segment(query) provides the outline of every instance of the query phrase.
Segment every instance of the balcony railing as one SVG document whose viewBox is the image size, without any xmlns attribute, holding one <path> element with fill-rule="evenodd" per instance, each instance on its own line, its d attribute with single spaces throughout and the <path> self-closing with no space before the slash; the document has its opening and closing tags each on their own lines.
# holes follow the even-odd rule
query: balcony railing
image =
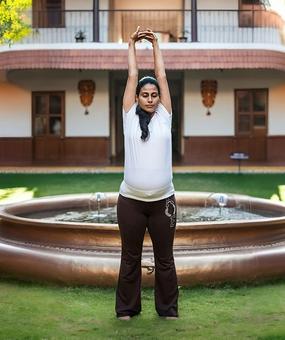
<svg viewBox="0 0 285 340">
<path fill-rule="evenodd" d="M 231 10 L 197 10 L 197 30 L 198 42 L 205 43 L 268 43 L 285 44 L 285 25 L 280 16 L 273 12 L 262 10 L 245 10 L 241 11 Z M 161 42 L 173 42 L 186 41 L 191 42 L 191 10 L 100 10 L 99 15 L 99 42 L 126 42 L 138 25 L 152 28 L 158 35 Z M 21 42 L 23 43 L 37 43 L 92 42 L 94 34 L 94 13 L 90 10 L 67 10 L 65 11 L 45 11 L 28 13 L 27 17 L 32 27 L 32 33 Z"/>
</svg>

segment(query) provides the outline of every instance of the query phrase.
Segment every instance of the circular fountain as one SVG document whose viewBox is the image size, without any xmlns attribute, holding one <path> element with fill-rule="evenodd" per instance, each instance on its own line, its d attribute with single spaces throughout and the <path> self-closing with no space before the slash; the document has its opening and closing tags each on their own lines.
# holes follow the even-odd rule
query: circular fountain
<svg viewBox="0 0 285 340">
<path fill-rule="evenodd" d="M 0 274 L 28 280 L 50 281 L 76 285 L 81 284 L 103 286 L 112 286 L 116 284 L 120 261 L 120 237 L 116 219 L 116 209 L 117 193 L 97 193 L 89 194 L 66 195 L 41 198 L 7 206 L 0 211 Z M 285 205 L 253 197 L 220 193 L 184 192 L 176 192 L 176 198 L 178 207 L 177 216 L 178 220 L 174 246 L 174 253 L 179 285 L 212 284 L 237 281 L 244 282 L 285 276 Z M 151 242 L 148 233 L 145 234 L 142 262 L 143 286 L 153 285 L 155 271 Z"/>
</svg>

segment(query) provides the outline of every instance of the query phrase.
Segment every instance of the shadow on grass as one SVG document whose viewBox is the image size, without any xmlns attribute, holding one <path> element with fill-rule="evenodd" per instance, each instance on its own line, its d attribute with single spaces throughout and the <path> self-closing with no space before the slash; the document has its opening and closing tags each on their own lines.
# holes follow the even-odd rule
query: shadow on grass
<svg viewBox="0 0 285 340">
<path fill-rule="evenodd" d="M 223 290 L 234 290 L 250 288 L 271 286 L 285 284 L 285 276 L 281 276 L 283 277 L 260 279 L 255 281 L 244 281 L 213 283 L 203 284 L 198 284 L 191 286 L 185 286 L 179 285 L 179 289 L 188 290 L 212 290 L 216 289 Z M 4 274 L 0 275 L 0 282 L 8 283 L 12 285 L 24 287 L 39 287 L 55 289 L 61 289 L 71 291 L 75 293 L 82 290 L 91 291 L 97 290 L 108 291 L 113 291 L 116 287 L 104 287 L 85 285 L 69 285 L 62 283 L 56 283 L 48 281 L 39 281 L 26 279 L 22 279 L 16 278 L 10 275 Z M 149 287 L 143 287 L 142 290 L 148 291 L 154 289 Z"/>
</svg>

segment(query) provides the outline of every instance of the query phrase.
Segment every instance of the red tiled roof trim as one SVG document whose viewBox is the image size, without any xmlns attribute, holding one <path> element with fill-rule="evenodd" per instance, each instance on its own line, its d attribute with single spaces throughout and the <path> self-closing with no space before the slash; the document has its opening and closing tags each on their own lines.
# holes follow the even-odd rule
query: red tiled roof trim
<svg viewBox="0 0 285 340">
<path fill-rule="evenodd" d="M 127 69 L 127 50 L 111 50 L 107 49 L 93 50 L 66 50 L 34 50 L 6 51 L 0 53 L 0 70 L 23 69 L 85 69 L 108 70 L 122 70 Z M 279 51 L 246 49 L 242 50 L 232 49 L 207 49 L 194 50 L 188 49 L 182 50 L 164 50 L 162 51 L 166 68 L 170 70 L 220 69 L 273 69 L 285 71 L 285 53 Z M 153 65 L 152 50 L 137 50 L 139 68 L 144 69 L 152 69 Z"/>
</svg>

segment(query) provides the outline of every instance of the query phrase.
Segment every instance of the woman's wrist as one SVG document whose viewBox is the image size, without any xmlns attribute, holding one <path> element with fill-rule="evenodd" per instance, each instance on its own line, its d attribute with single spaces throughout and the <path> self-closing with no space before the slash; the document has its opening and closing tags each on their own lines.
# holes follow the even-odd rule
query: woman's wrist
<svg viewBox="0 0 285 340">
<path fill-rule="evenodd" d="M 159 50 L 159 48 L 160 50 L 159 45 L 157 41 L 152 43 L 153 50 Z"/>
<path fill-rule="evenodd" d="M 134 40 L 130 38 L 128 43 L 130 47 L 131 46 L 135 46 L 135 41 Z"/>
<path fill-rule="evenodd" d="M 159 47 L 159 45 L 157 37 L 155 37 L 152 42 L 153 47 Z"/>
</svg>

